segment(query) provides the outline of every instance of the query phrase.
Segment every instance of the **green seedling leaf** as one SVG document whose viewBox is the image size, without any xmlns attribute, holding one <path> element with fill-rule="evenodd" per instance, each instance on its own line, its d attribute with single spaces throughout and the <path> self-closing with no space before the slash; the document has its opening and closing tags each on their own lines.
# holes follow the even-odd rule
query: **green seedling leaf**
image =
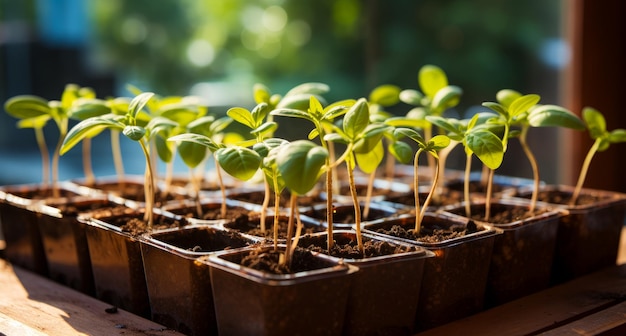
<svg viewBox="0 0 626 336">
<path fill-rule="evenodd" d="M 124 129 L 125 125 L 111 117 L 93 117 L 80 122 L 71 129 L 65 137 L 59 153 L 62 155 L 68 151 L 83 139 L 87 137 L 95 132 L 104 130 L 105 129 L 114 129 L 120 131 Z"/>
<path fill-rule="evenodd" d="M 243 181 L 246 181 L 253 177 L 260 167 L 262 160 L 261 156 L 258 153 L 251 149 L 237 146 L 237 147 L 220 148 L 215 153 L 215 158 L 226 172 L 232 176 Z"/>
<path fill-rule="evenodd" d="M 626 142 L 626 130 L 622 129 L 616 129 L 611 132 L 610 133 L 608 139 L 611 144 L 618 143 Z"/>
<path fill-rule="evenodd" d="M 565 127 L 577 130 L 584 130 L 586 127 L 583 121 L 577 116 L 565 108 L 555 105 L 543 105 L 531 110 L 527 118 L 531 127 L 550 127 L 554 126 L 559 127 Z"/>
<path fill-rule="evenodd" d="M 395 138 L 399 139 L 403 137 L 407 137 L 411 139 L 420 145 L 422 148 L 426 146 L 426 142 L 422 136 L 418 132 L 413 129 L 407 128 L 396 128 L 393 133 Z"/>
<path fill-rule="evenodd" d="M 522 96 L 522 94 L 514 90 L 508 89 L 501 89 L 496 95 L 496 100 L 502 105 L 508 108 L 511 104 L 514 101 Z"/>
<path fill-rule="evenodd" d="M 413 159 L 413 151 L 412 147 L 408 144 L 400 141 L 396 141 L 391 144 L 388 148 L 389 152 L 401 163 L 406 164 L 410 163 Z"/>
<path fill-rule="evenodd" d="M 183 161 L 188 167 L 193 168 L 197 167 L 205 158 L 207 153 L 207 147 L 193 142 L 182 142 L 178 145 L 177 149 L 180 156 Z"/>
<path fill-rule="evenodd" d="M 170 104 L 163 107 L 159 109 L 156 113 L 158 115 L 176 122 L 181 126 L 185 126 L 198 118 L 199 112 L 197 108 L 193 106 L 179 103 L 180 104 Z"/>
<path fill-rule="evenodd" d="M 298 194 L 303 195 L 310 191 L 318 181 L 321 174 L 321 169 L 324 165 L 328 156 L 327 150 L 308 140 L 297 140 L 286 145 L 277 153 L 276 162 L 280 173 L 287 187 L 294 192 Z"/>
<path fill-rule="evenodd" d="M 173 152 L 171 146 L 172 144 L 168 142 L 165 138 L 161 137 L 157 137 L 155 138 L 155 142 L 157 153 L 157 154 L 162 161 L 168 163 L 172 161 L 173 157 Z"/>
<path fill-rule="evenodd" d="M 135 118 L 136 118 L 138 113 L 139 113 L 150 100 L 154 95 L 154 93 L 150 92 L 144 92 L 132 99 L 129 105 L 128 114 Z"/>
<path fill-rule="evenodd" d="M 344 117 L 343 122 L 343 129 L 347 137 L 352 140 L 356 140 L 360 133 L 368 126 L 370 122 L 369 117 L 369 107 L 367 101 L 363 98 L 361 98 L 347 111 Z"/>
<path fill-rule="evenodd" d="M 466 134 L 466 148 L 470 150 L 488 167 L 495 170 L 501 165 L 504 155 L 504 149 L 502 141 L 493 133 L 483 128 L 476 128 Z"/>
<path fill-rule="evenodd" d="M 264 158 L 267 157 L 272 149 L 277 148 L 288 143 L 288 141 L 283 139 L 277 138 L 270 138 L 258 143 L 253 144 L 253 150 L 257 152 L 260 156 Z"/>
<path fill-rule="evenodd" d="M 518 98 L 513 101 L 508 108 L 508 114 L 511 118 L 515 117 L 524 113 L 537 104 L 540 100 L 540 96 L 535 94 L 529 94 Z"/>
<path fill-rule="evenodd" d="M 191 133 L 184 133 L 168 138 L 167 141 L 182 142 L 191 142 L 199 144 L 208 148 L 210 151 L 215 152 L 221 147 L 217 144 L 207 136 L 201 134 Z"/>
<path fill-rule="evenodd" d="M 122 132 L 125 136 L 134 141 L 138 141 L 142 139 L 145 135 L 147 130 L 143 127 L 139 126 L 134 126 L 130 125 L 125 127 L 124 128 Z"/>
<path fill-rule="evenodd" d="M 309 105 L 310 98 L 313 94 L 305 93 L 300 94 L 296 94 L 290 95 L 283 97 L 277 105 L 277 108 L 288 108 L 302 110 L 304 111 L 308 109 Z M 325 106 L 326 102 L 324 98 L 320 96 L 315 94 L 315 98 Z"/>
<path fill-rule="evenodd" d="M 253 129 L 255 128 L 263 122 L 270 111 L 267 103 L 259 103 L 252 109 L 251 114 L 254 126 Z"/>
<path fill-rule="evenodd" d="M 267 135 L 272 133 L 277 129 L 278 125 L 276 122 L 266 122 L 262 124 L 257 128 L 252 130 L 250 133 L 256 137 L 261 136 Z"/>
<path fill-rule="evenodd" d="M 463 93 L 461 88 L 457 86 L 446 86 L 438 91 L 434 96 L 431 103 L 433 107 L 439 110 L 439 112 L 443 112 L 444 109 L 458 105 L 462 94 Z"/>
<path fill-rule="evenodd" d="M 271 112 L 272 117 L 273 116 L 279 116 L 292 117 L 304 119 L 308 120 L 312 120 L 310 114 L 306 112 L 301 110 L 294 109 L 280 108 L 282 109 L 277 109 Z"/>
<path fill-rule="evenodd" d="M 269 88 L 262 84 L 258 83 L 253 86 L 253 94 L 254 100 L 256 104 L 262 103 L 269 103 L 270 101 L 271 94 Z"/>
<path fill-rule="evenodd" d="M 368 99 L 370 103 L 377 104 L 383 106 L 390 106 L 394 105 L 398 103 L 400 99 L 399 97 L 401 89 L 397 86 L 388 84 L 376 87 L 370 94 Z"/>
<path fill-rule="evenodd" d="M 606 121 L 603 115 L 599 111 L 595 109 L 590 107 L 583 108 L 583 118 L 586 124 L 592 139 L 597 139 L 603 137 L 607 131 Z"/>
<path fill-rule="evenodd" d="M 234 107 L 227 110 L 227 115 L 234 120 L 252 129 L 256 128 L 255 120 L 251 112 L 244 108 L 238 107 Z"/>
<path fill-rule="evenodd" d="M 355 155 L 358 167 L 365 173 L 369 174 L 375 171 L 382 161 L 385 153 L 384 148 L 382 143 L 379 139 L 375 146 L 370 150 L 364 153 L 359 153 L 355 151 Z"/>
<path fill-rule="evenodd" d="M 51 110 L 48 101 L 40 97 L 29 95 L 20 95 L 8 99 L 5 104 L 5 109 L 8 114 L 19 119 L 28 119 L 41 116 L 42 115 L 51 114 Z"/>
<path fill-rule="evenodd" d="M 483 106 L 487 107 L 508 119 L 509 118 L 509 114 L 506 108 L 503 106 L 497 103 L 489 102 L 483 102 L 482 105 Z"/>
<path fill-rule="evenodd" d="M 285 95 L 285 97 L 304 94 L 309 95 L 313 94 L 314 95 L 319 95 L 327 93 L 330 91 L 330 87 L 327 84 L 314 82 L 310 82 L 308 83 L 304 83 L 296 86 L 289 90 Z"/>
<path fill-rule="evenodd" d="M 32 118 L 19 120 L 17 123 L 17 127 L 22 129 L 27 128 L 40 129 L 44 127 L 51 118 L 49 115 L 40 115 L 42 116 L 34 117 Z"/>
<path fill-rule="evenodd" d="M 421 105 L 422 100 L 424 97 L 424 95 L 418 91 L 413 89 L 405 89 L 400 92 L 399 97 L 400 101 L 410 105 L 417 106 Z"/>
<path fill-rule="evenodd" d="M 108 103 L 109 102 L 99 99 L 92 99 L 80 98 L 75 101 L 74 105 L 70 108 L 68 114 L 73 118 L 79 120 L 84 120 L 93 117 L 108 114 L 113 112 Z"/>
<path fill-rule="evenodd" d="M 446 75 L 444 71 L 440 68 L 434 65 L 424 65 L 420 70 L 418 74 L 418 82 L 421 88 L 425 95 L 431 98 L 434 98 L 438 91 L 447 86 L 448 86 L 448 80 Z"/>
</svg>

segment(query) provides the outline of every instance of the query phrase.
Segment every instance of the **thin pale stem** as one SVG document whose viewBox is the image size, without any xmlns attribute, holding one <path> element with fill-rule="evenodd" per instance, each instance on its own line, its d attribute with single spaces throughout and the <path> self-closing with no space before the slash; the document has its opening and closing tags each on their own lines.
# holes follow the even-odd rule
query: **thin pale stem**
<svg viewBox="0 0 626 336">
<path fill-rule="evenodd" d="M 376 170 L 374 170 L 370 175 L 368 181 L 366 196 L 363 213 L 363 218 L 367 218 L 369 217 L 370 205 L 373 191 L 373 187 L 376 175 Z"/>
<path fill-rule="evenodd" d="M 575 189 L 569 204 L 571 206 L 575 205 L 583 186 L 590 165 L 594 156 L 597 151 L 602 140 L 599 137 L 594 143 L 587 154 L 584 161 Z"/>
<path fill-rule="evenodd" d="M 273 234 L 274 250 L 277 251 L 278 249 L 278 241 L 279 227 L 278 223 L 279 221 L 280 201 L 281 197 L 278 182 L 277 176 L 277 172 L 275 172 L 273 180 L 275 197 L 274 211 L 274 215 Z"/>
<path fill-rule="evenodd" d="M 472 160 L 472 155 L 470 152 L 466 157 L 466 165 L 464 175 L 464 190 L 465 216 L 467 217 L 471 217 L 471 203 L 469 189 L 470 191 L 470 176 Z"/>
<path fill-rule="evenodd" d="M 58 186 L 59 176 L 59 167 L 60 149 L 66 134 L 65 132 L 61 132 L 55 150 L 53 154 L 52 163 L 52 191 L 54 199 L 60 197 L 60 191 Z"/>
<path fill-rule="evenodd" d="M 421 226 L 423 219 L 425 215 L 425 211 L 428 207 L 435 192 L 439 179 L 439 171 L 441 168 L 440 161 L 435 158 L 436 168 L 436 173 L 432 182 L 430 190 L 428 195 L 423 204 L 422 210 L 417 217 L 416 220 L 415 234 L 419 234 L 421 230 Z"/>
<path fill-rule="evenodd" d="M 490 169 L 489 172 L 488 177 L 489 175 L 486 194 L 485 207 L 485 221 L 489 221 L 490 218 L 491 206 L 492 193 L 493 179 L 495 173 L 495 169 Z"/>
<path fill-rule="evenodd" d="M 262 204 L 260 222 L 260 228 L 263 233 L 265 233 L 266 229 L 266 220 L 267 210 L 268 208 L 271 195 L 271 189 L 269 183 L 267 179 L 267 175 L 263 173 L 264 179 L 264 198 Z"/>
<path fill-rule="evenodd" d="M 328 235 L 327 244 L 329 254 L 333 246 L 334 242 L 333 237 L 333 219 L 334 215 L 333 202 L 333 170 L 331 169 L 326 172 L 326 191 L 327 195 L 326 204 L 327 231 L 327 237 Z M 329 161 L 327 159 L 327 166 Z"/>
<path fill-rule="evenodd" d="M 200 178 L 196 175 L 199 175 L 193 170 L 195 169 L 189 168 L 191 186 L 192 186 L 193 197 L 195 201 L 196 209 L 198 215 L 201 219 L 203 216 L 203 211 L 200 198 Z"/>
<path fill-rule="evenodd" d="M 354 180 L 354 168 L 351 159 L 346 160 L 347 167 L 347 171 L 349 179 L 350 190 L 354 206 L 355 222 L 355 226 L 357 239 L 357 243 L 359 251 L 364 255 L 364 247 L 362 239 L 361 228 L 361 211 L 357 193 L 356 186 Z M 330 236 L 329 239 L 333 239 Z"/>
<path fill-rule="evenodd" d="M 215 167 L 221 194 L 222 199 L 221 206 L 221 218 L 226 218 L 227 212 L 226 196 L 226 192 L 221 172 L 221 168 L 218 161 L 214 158 Z"/>
<path fill-rule="evenodd" d="M 290 213 L 288 221 L 288 225 L 286 241 L 286 245 L 285 256 L 284 260 L 285 264 L 290 265 L 292 257 L 292 251 L 293 253 L 292 247 L 293 243 L 292 239 L 293 237 L 295 213 L 295 209 L 297 202 L 297 194 L 292 191 L 290 201 Z M 278 226 L 278 222 L 273 225 Z"/>
<path fill-rule="evenodd" d="M 538 197 L 539 189 L 540 178 L 538 166 L 536 159 L 529 147 L 526 140 L 527 136 L 528 127 L 524 127 L 521 134 L 519 138 L 520 143 L 524 152 L 528 159 L 531 166 L 533 177 L 533 189 L 531 197 L 531 203 L 529 209 L 530 214 L 534 213 Z"/>
<path fill-rule="evenodd" d="M 151 230 L 153 225 L 153 218 L 154 196 L 154 183 L 153 172 L 154 174 L 152 163 L 150 156 L 149 148 L 143 140 L 140 140 L 139 142 L 145 156 L 146 162 L 146 166 L 145 179 L 146 183 L 145 194 L 145 210 L 144 219 L 148 224 L 148 230 Z"/>
<path fill-rule="evenodd" d="M 45 140 L 44 134 L 42 128 L 35 128 L 35 134 L 37 143 L 41 154 L 42 160 L 42 183 L 44 188 L 47 188 L 50 180 L 50 161 L 49 152 Z"/>
<path fill-rule="evenodd" d="M 85 177 L 85 184 L 88 186 L 93 186 L 95 183 L 95 178 L 91 163 L 91 138 L 88 137 L 83 140 L 82 145 L 82 154 L 83 166 Z"/>
<path fill-rule="evenodd" d="M 112 130 L 110 135 L 111 139 L 111 145 L 114 164 L 115 169 L 118 180 L 118 186 L 120 194 L 124 194 L 125 184 L 125 180 L 124 175 L 125 175 L 120 143 L 119 136 L 120 132 L 116 130 Z"/>
</svg>

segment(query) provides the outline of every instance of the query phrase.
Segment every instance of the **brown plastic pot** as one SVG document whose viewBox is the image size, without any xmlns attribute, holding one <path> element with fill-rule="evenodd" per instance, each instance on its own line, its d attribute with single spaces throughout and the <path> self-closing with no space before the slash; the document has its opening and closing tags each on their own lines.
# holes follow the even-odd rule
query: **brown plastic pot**
<svg viewBox="0 0 626 336">
<path fill-rule="evenodd" d="M 85 229 L 85 224 L 77 220 L 78 214 L 109 208 L 121 213 L 134 211 L 132 208 L 113 202 L 102 196 L 76 196 L 68 199 L 64 202 L 52 202 L 42 208 L 42 212 L 38 219 L 38 223 L 47 260 L 49 275 L 51 279 L 89 295 L 95 295 L 92 269 Z"/>
<path fill-rule="evenodd" d="M 0 190 L 0 223 L 6 244 L 4 255 L 9 262 L 44 276 L 48 276 L 48 267 L 38 222 L 43 206 L 52 197 L 52 188 L 43 188 L 40 184 L 26 184 L 22 185 L 3 186 Z M 58 187 L 62 197 L 77 195 L 68 190 L 63 183 L 59 183 Z"/>
<path fill-rule="evenodd" d="M 354 266 L 344 263 L 325 255 L 300 250 L 294 257 L 294 264 L 298 264 L 297 260 L 316 263 L 316 267 L 309 269 L 299 269 L 290 274 L 278 275 L 249 268 L 240 265 L 242 258 L 250 254 L 251 247 L 219 252 L 206 258 L 202 257 L 198 261 L 209 264 L 219 335 L 341 335 L 352 276 L 358 269 Z M 274 247 L 265 245 L 262 249 L 266 251 Z M 280 250 L 284 251 L 285 245 L 279 245 Z"/>
<path fill-rule="evenodd" d="M 477 224 L 477 231 L 465 234 L 438 242 L 424 242 L 413 239 L 400 238 L 379 233 L 379 229 L 390 230 L 395 224 L 407 230 L 415 228 L 415 216 L 401 216 L 394 219 L 375 222 L 363 226 L 364 232 L 389 237 L 424 247 L 434 253 L 434 257 L 426 259 L 417 313 L 414 317 L 414 331 L 418 332 L 438 326 L 483 311 L 488 272 L 495 239 L 499 231 L 488 226 Z M 435 213 L 426 213 L 422 222 L 422 234 L 438 229 L 462 231 L 467 227 L 469 221 Z"/>
<path fill-rule="evenodd" d="M 344 262 L 358 267 L 360 271 L 355 274 L 350 292 L 345 320 L 342 335 L 408 335 L 412 333 L 415 316 L 418 306 L 425 261 L 435 254 L 417 245 L 365 233 L 362 239 L 385 242 L 392 246 L 405 246 L 405 252 L 364 258 L 344 258 Z M 328 236 L 325 232 L 301 237 L 298 245 L 309 249 L 311 245 L 323 250 L 327 249 L 327 240 Z M 338 230 L 333 233 L 334 239 L 337 244 L 349 244 L 356 246 L 356 232 L 346 230 Z"/>
<path fill-rule="evenodd" d="M 340 229 L 351 229 L 354 225 L 354 205 L 351 203 L 340 203 L 333 206 L 333 227 Z M 398 213 L 398 209 L 388 204 L 376 202 L 372 202 L 370 205 L 369 216 L 365 218 L 363 212 L 364 206 L 363 202 L 360 203 L 362 218 L 361 223 L 364 224 L 373 221 L 394 216 Z M 327 227 L 328 223 L 327 221 L 326 204 L 319 204 L 303 212 L 302 214 L 317 221 L 322 225 Z"/>
<path fill-rule="evenodd" d="M 552 284 L 559 284 L 615 264 L 617 259 L 621 231 L 626 222 L 626 194 L 611 191 L 582 188 L 579 198 L 585 197 L 596 198 L 593 203 L 571 206 L 567 204 L 574 192 L 574 187 L 562 185 L 548 185 L 540 188 L 539 196 L 550 195 L 546 198 L 540 197 L 540 201 L 547 202 L 557 207 L 565 209 L 567 213 L 559 219 L 555 252 L 552 268 Z M 529 198 L 533 190 L 522 190 L 515 196 Z M 555 199 L 563 200 L 558 203 Z"/>
<path fill-rule="evenodd" d="M 486 307 L 493 307 L 536 292 L 549 287 L 558 225 L 560 219 L 564 212 L 556 208 L 538 204 L 536 208 L 537 214 L 527 218 L 504 223 L 487 222 L 486 224 L 502 230 L 502 234 L 496 237 L 488 277 L 486 297 Z M 529 202 L 525 200 L 505 199 L 500 199 L 491 202 L 491 215 L 496 217 L 498 213 L 515 208 L 520 208 L 528 212 Z M 471 205 L 471 213 L 484 217 L 485 211 L 485 201 L 481 200 Z M 445 212 L 455 216 L 464 217 L 465 212 L 464 203 L 456 207 L 447 208 Z"/>
<path fill-rule="evenodd" d="M 140 244 L 140 236 L 123 231 L 119 223 L 123 223 L 133 218 L 142 218 L 144 213 L 137 211 L 135 214 L 109 217 L 79 216 L 79 220 L 86 224 L 86 233 L 93 272 L 96 297 L 103 301 L 146 318 L 151 316 Z M 183 220 L 161 212 L 155 209 L 155 222 L 170 223 Z"/>
<path fill-rule="evenodd" d="M 217 328 L 213 300 L 209 268 L 203 267 L 196 262 L 197 258 L 226 249 L 243 247 L 256 242 L 236 233 L 225 231 L 214 226 L 200 225 L 190 225 L 183 228 L 168 229 L 149 234 L 140 240 L 152 320 L 165 326 L 189 335 L 217 335 Z"/>
</svg>

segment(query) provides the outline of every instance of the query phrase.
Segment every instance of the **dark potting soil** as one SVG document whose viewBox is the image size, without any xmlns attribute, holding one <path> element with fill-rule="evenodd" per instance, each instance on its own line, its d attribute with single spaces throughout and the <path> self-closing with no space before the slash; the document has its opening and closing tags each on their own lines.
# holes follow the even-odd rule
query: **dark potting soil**
<svg viewBox="0 0 626 336">
<path fill-rule="evenodd" d="M 251 191 L 249 192 L 245 192 L 229 195 L 229 199 L 230 198 L 241 201 L 259 205 L 263 204 L 265 197 L 265 191 Z M 300 195 L 298 198 L 298 206 L 308 206 L 316 204 L 325 202 L 325 200 L 320 197 L 318 193 L 314 193 L 310 195 Z M 279 206 L 285 208 L 289 207 L 290 198 L 290 194 L 288 190 L 286 190 L 281 194 L 280 199 Z M 269 205 L 273 207 L 275 203 L 275 197 L 273 192 L 270 193 Z"/>
<path fill-rule="evenodd" d="M 273 239 L 273 230 L 274 216 L 266 216 L 266 229 L 264 233 L 260 227 L 260 219 L 257 218 L 253 219 L 250 217 L 242 215 L 236 218 L 234 222 L 226 225 L 229 228 L 237 231 L 255 236 L 268 238 L 269 239 Z M 279 217 L 278 226 L 278 235 L 279 239 L 286 239 L 288 228 L 288 217 Z M 323 226 L 305 223 L 303 223 L 303 230 L 301 234 L 307 234 L 326 231 Z M 297 223 L 294 219 L 294 234 L 295 232 Z"/>
<path fill-rule="evenodd" d="M 419 235 L 415 235 L 414 229 L 406 229 L 400 225 L 394 225 L 389 229 L 380 228 L 376 230 L 379 233 L 401 238 L 419 241 L 426 243 L 436 243 L 464 236 L 481 231 L 473 221 L 469 221 L 466 226 L 453 226 L 449 228 L 426 227 L 422 226 L 421 230 Z"/>
<path fill-rule="evenodd" d="M 293 255 L 291 265 L 288 265 L 279 263 L 281 252 L 272 250 L 262 249 L 252 250 L 250 254 L 243 256 L 238 263 L 243 266 L 262 271 L 269 272 L 275 274 L 290 274 L 304 271 L 308 271 L 328 267 L 329 265 L 327 261 L 316 258 L 314 258 L 310 251 L 300 248 L 296 248 Z"/>
<path fill-rule="evenodd" d="M 548 203 L 565 205 L 569 204 L 572 197 L 572 193 L 568 192 L 556 191 L 540 191 L 537 196 L 538 200 Z M 596 196 L 589 194 L 584 194 L 580 193 L 576 201 L 576 205 L 584 205 L 596 203 L 602 199 L 602 197 Z M 533 195 L 529 194 L 523 197 L 529 198 Z"/>
<path fill-rule="evenodd" d="M 117 182 L 108 182 L 104 183 L 97 183 L 92 187 L 94 188 L 115 194 L 126 199 L 138 202 L 145 202 L 145 186 L 142 184 L 131 182 L 124 183 L 123 185 Z M 169 201 L 178 200 L 184 200 L 190 196 L 159 191 L 155 191 L 155 206 L 159 206 Z"/>
<path fill-rule="evenodd" d="M 445 191 L 435 197 L 432 197 L 429 206 L 432 207 L 440 207 L 455 204 L 462 201 L 463 194 L 456 192 L 445 192 Z M 413 193 L 387 197 L 387 200 L 395 203 L 407 205 L 413 207 L 415 206 L 415 197 Z M 419 198 L 420 206 L 423 205 L 428 195 L 420 192 Z"/>
<path fill-rule="evenodd" d="M 209 205 L 202 205 L 202 214 L 199 214 L 196 207 L 189 207 L 181 209 L 169 209 L 168 211 L 182 216 L 188 218 L 193 218 L 207 220 L 232 219 L 244 218 L 248 218 L 252 213 L 257 213 L 242 207 L 235 207 L 227 206 L 226 211 L 226 215 L 222 216 L 221 210 L 221 206 Z"/>
<path fill-rule="evenodd" d="M 411 246 L 395 245 L 388 242 L 368 239 L 363 239 L 364 254 L 360 251 L 356 240 L 351 240 L 347 242 L 339 242 L 335 241 L 329 255 L 339 258 L 354 259 L 359 259 L 390 255 L 407 252 L 415 251 L 417 247 Z M 328 253 L 327 247 L 313 244 L 305 248 L 312 251 L 322 253 Z"/>
</svg>

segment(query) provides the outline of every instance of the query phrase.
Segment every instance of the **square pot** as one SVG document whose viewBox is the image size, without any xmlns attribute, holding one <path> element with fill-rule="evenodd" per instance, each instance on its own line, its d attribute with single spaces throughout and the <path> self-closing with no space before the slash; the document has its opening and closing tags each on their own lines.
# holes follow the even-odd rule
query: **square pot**
<svg viewBox="0 0 626 336">
<path fill-rule="evenodd" d="M 266 219 L 266 228 L 265 233 L 261 232 L 260 227 L 260 216 L 257 214 L 248 218 L 241 218 L 221 224 L 225 229 L 241 233 L 243 235 L 259 241 L 265 241 L 269 242 L 273 241 L 273 232 L 275 217 L 272 212 L 268 212 Z M 308 217 L 304 215 L 300 215 L 300 220 L 304 226 L 301 235 L 309 233 L 319 232 L 323 232 L 327 229 L 320 222 Z M 279 214 L 278 219 L 279 225 L 278 242 L 285 243 L 287 234 L 287 226 L 289 219 L 289 214 Z M 294 236 L 295 234 L 296 226 L 297 224 L 296 219 L 294 219 Z"/>
<path fill-rule="evenodd" d="M 352 277 L 358 269 L 354 266 L 338 261 L 328 256 L 298 249 L 293 261 L 311 262 L 316 266 L 312 268 L 296 268 L 293 273 L 280 275 L 257 270 L 241 265 L 242 258 L 252 252 L 253 248 L 242 248 L 213 254 L 207 258 L 201 257 L 199 261 L 207 263 L 210 267 L 212 285 L 219 335 L 294 335 L 303 334 L 320 335 L 324 334 L 333 335 L 341 334 Z M 263 246 L 261 252 L 268 252 L 274 248 L 271 246 Z M 284 251 L 285 245 L 279 245 L 279 249 Z"/>
<path fill-rule="evenodd" d="M 354 276 L 350 293 L 342 335 L 408 335 L 412 333 L 415 316 L 418 306 L 425 261 L 435 254 L 417 245 L 364 233 L 362 239 L 384 243 L 387 247 L 385 255 L 360 258 L 343 258 L 344 262 L 358 267 L 359 271 Z M 310 249 L 314 247 L 322 253 L 327 253 L 327 242 L 328 236 L 325 232 L 301 237 L 298 245 Z M 337 230 L 333 233 L 335 244 L 356 246 L 356 232 L 347 230 Z M 404 248 L 402 252 L 395 253 L 394 247 Z"/>
<path fill-rule="evenodd" d="M 426 259 L 418 307 L 414 320 L 414 331 L 422 331 L 483 311 L 488 272 L 495 239 L 499 231 L 488 226 L 479 224 L 472 228 L 469 221 L 440 214 L 426 213 L 422 222 L 422 233 L 431 233 L 437 230 L 441 230 L 455 232 L 453 237 L 437 241 L 427 242 L 380 233 L 381 230 L 387 231 L 396 226 L 405 230 L 412 230 L 415 225 L 415 216 L 402 216 L 389 220 L 384 220 L 364 225 L 362 230 L 369 233 L 397 239 L 421 246 L 434 253 L 434 257 Z"/>
<path fill-rule="evenodd" d="M 96 210 L 101 210 L 107 208 L 114 212 L 121 214 L 125 212 L 134 212 L 135 210 L 126 206 L 113 202 L 102 196 L 77 196 L 61 201 L 54 201 L 42 207 L 41 214 L 38 218 L 38 224 L 42 239 L 48 267 L 49 277 L 58 282 L 91 296 L 95 295 L 92 269 L 84 223 L 77 220 L 77 216 Z"/>
<path fill-rule="evenodd" d="M 349 203 L 338 203 L 333 205 L 333 227 L 340 229 L 351 229 L 355 223 L 354 214 L 354 204 L 347 202 Z M 362 217 L 361 224 L 365 224 L 372 221 L 390 217 L 397 215 L 398 209 L 388 204 L 376 202 L 372 202 L 370 205 L 370 212 L 368 218 L 363 215 L 364 203 L 361 201 L 360 206 Z M 326 212 L 327 208 L 326 204 L 319 204 L 303 212 L 302 214 L 319 222 L 324 226 L 328 225 Z"/>
<path fill-rule="evenodd" d="M 195 260 L 201 256 L 206 256 L 216 251 L 247 246 L 256 242 L 238 234 L 207 225 L 189 225 L 185 227 L 163 230 L 149 234 L 140 240 L 142 257 L 145 273 L 152 320 L 165 326 L 189 335 L 217 335 L 217 325 L 214 308 L 209 268 L 200 266 Z"/>
<path fill-rule="evenodd" d="M 6 245 L 4 253 L 7 260 L 16 265 L 44 276 L 48 276 L 48 266 L 37 218 L 41 217 L 42 206 L 52 198 L 52 189 L 38 184 L 25 184 L 21 185 L 5 186 L 0 189 L 0 222 Z M 58 187 L 62 197 L 74 196 L 78 194 L 67 189 L 63 183 L 59 183 Z"/>
<path fill-rule="evenodd" d="M 549 287 L 559 219 L 564 215 L 564 211 L 542 204 L 537 204 L 535 215 L 525 218 L 507 220 L 499 222 L 489 221 L 484 223 L 502 230 L 502 234 L 497 236 L 495 240 L 487 284 L 486 299 L 486 307 L 492 307 L 536 292 Z M 491 201 L 491 210 L 492 218 L 509 210 L 519 210 L 523 213 L 528 211 L 530 204 L 527 200 L 504 199 Z M 486 201 L 482 200 L 471 204 L 472 218 L 478 222 L 484 222 L 478 218 L 484 218 Z M 465 208 L 463 203 L 458 206 L 446 208 L 445 212 L 451 215 L 464 218 Z"/>
<path fill-rule="evenodd" d="M 151 316 L 140 244 L 140 235 L 122 230 L 122 226 L 131 219 L 143 219 L 143 212 L 138 211 L 132 215 L 110 216 L 99 217 L 95 214 L 87 216 L 81 216 L 77 219 L 86 224 L 86 233 L 93 272 L 96 298 L 146 318 Z M 161 223 L 172 226 L 180 226 L 185 220 L 155 209 L 155 223 Z"/>
<path fill-rule="evenodd" d="M 571 206 L 567 204 L 574 192 L 574 186 L 558 185 L 547 185 L 541 187 L 538 194 L 539 200 L 568 211 L 559 220 L 556 245 L 552 271 L 552 284 L 559 284 L 581 276 L 616 264 L 621 230 L 626 223 L 626 194 L 611 191 L 582 188 L 579 198 L 590 198 L 590 203 Z M 519 197 L 530 198 L 533 190 L 523 189 L 515 196 Z"/>
</svg>

